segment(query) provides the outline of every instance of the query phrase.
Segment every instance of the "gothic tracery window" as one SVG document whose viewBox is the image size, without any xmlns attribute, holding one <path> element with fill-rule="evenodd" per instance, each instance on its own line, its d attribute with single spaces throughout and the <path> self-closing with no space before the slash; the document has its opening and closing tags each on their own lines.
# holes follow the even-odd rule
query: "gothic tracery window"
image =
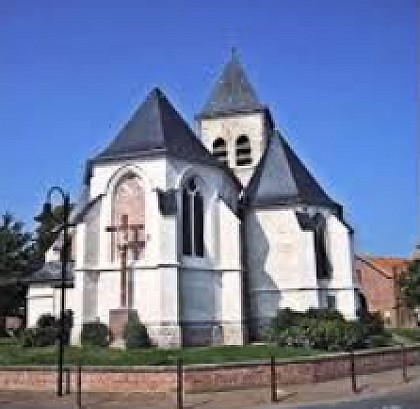
<svg viewBox="0 0 420 409">
<path fill-rule="evenodd" d="M 213 143 L 213 156 L 221 162 L 227 165 L 228 165 L 227 149 L 226 142 L 223 138 L 217 138 Z"/>
<path fill-rule="evenodd" d="M 119 249 L 123 241 L 127 246 L 127 258 L 130 260 L 139 260 L 142 254 L 144 245 L 145 213 L 145 204 L 144 191 L 141 179 L 134 174 L 130 173 L 121 178 L 114 190 L 112 218 L 112 224 L 117 230 L 112 233 L 111 243 L 111 260 L 118 259 Z"/>
<path fill-rule="evenodd" d="M 204 204 L 203 197 L 197 185 L 195 178 L 190 178 L 185 185 L 182 192 L 182 218 L 183 250 L 183 254 L 193 256 L 200 257 L 204 257 L 204 239 L 203 235 L 204 231 Z"/>
<path fill-rule="evenodd" d="M 238 137 L 236 141 L 236 165 L 239 166 L 243 166 L 248 165 L 252 163 L 251 150 L 250 140 L 249 140 L 248 136 L 243 134 Z"/>
</svg>

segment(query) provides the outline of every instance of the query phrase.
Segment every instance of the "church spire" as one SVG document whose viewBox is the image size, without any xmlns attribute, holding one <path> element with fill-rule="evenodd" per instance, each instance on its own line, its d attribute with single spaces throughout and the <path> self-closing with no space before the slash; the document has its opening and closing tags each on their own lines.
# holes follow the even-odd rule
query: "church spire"
<svg viewBox="0 0 420 409">
<path fill-rule="evenodd" d="M 215 85 L 200 115 L 198 116 L 214 116 L 219 114 L 223 114 L 239 112 L 248 112 L 264 108 L 259 101 L 254 89 L 248 79 L 244 71 L 240 62 L 237 50 L 234 46 L 231 51 L 231 57 L 224 69 L 219 79 Z"/>
</svg>

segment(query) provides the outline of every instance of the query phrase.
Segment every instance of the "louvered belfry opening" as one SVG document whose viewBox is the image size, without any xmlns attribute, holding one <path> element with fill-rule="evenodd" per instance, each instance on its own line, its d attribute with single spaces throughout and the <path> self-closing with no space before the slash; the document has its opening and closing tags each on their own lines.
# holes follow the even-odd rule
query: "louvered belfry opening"
<svg viewBox="0 0 420 409">
<path fill-rule="evenodd" d="M 251 147 L 249 139 L 247 135 L 240 135 L 236 141 L 236 164 L 237 166 L 241 166 L 250 165 L 252 162 L 251 151 Z"/>
<path fill-rule="evenodd" d="M 228 155 L 226 141 L 222 138 L 217 138 L 213 143 L 213 156 L 218 160 L 226 165 L 228 165 Z"/>
</svg>

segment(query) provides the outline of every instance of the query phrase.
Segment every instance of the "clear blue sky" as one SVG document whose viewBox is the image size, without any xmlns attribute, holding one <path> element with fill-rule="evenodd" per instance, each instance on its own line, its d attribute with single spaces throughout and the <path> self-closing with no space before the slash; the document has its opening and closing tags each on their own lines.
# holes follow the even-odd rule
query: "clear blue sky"
<svg viewBox="0 0 420 409">
<path fill-rule="evenodd" d="M 32 227 L 32 217 L 40 209 L 49 185 L 60 184 L 76 197 L 81 186 L 85 160 L 105 147 L 152 87 L 160 86 L 183 115 L 190 121 L 203 104 L 232 47 L 237 47 L 244 66 L 262 101 L 270 106 L 277 125 L 329 194 L 344 205 L 347 218 L 356 230 L 356 250 L 378 254 L 409 255 L 415 243 L 417 234 L 417 215 L 416 163 L 418 154 L 416 110 L 416 0 L 355 0 L 155 1 L 18 1 L 0 0 L 0 213 L 9 210 Z"/>
</svg>

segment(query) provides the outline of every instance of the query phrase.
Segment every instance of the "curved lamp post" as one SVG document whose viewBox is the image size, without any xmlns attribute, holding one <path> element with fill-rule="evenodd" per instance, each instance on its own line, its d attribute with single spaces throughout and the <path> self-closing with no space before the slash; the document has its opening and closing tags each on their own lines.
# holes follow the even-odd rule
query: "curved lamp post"
<svg viewBox="0 0 420 409">
<path fill-rule="evenodd" d="M 69 248 L 70 244 L 69 237 L 69 219 L 71 207 L 70 202 L 70 195 L 66 193 L 58 186 L 53 186 L 48 190 L 46 201 L 43 207 L 42 215 L 48 215 L 57 221 L 62 223 L 60 229 L 63 233 L 63 241 L 60 254 L 61 266 L 61 275 L 60 288 L 61 292 L 60 303 L 60 317 L 58 363 L 57 396 L 63 396 L 63 366 L 64 344 L 64 325 L 65 303 L 65 286 L 67 266 L 69 259 Z M 59 220 L 55 219 L 52 210 L 51 200 L 53 193 L 57 193 L 61 196 L 63 203 L 63 219 Z"/>
</svg>

